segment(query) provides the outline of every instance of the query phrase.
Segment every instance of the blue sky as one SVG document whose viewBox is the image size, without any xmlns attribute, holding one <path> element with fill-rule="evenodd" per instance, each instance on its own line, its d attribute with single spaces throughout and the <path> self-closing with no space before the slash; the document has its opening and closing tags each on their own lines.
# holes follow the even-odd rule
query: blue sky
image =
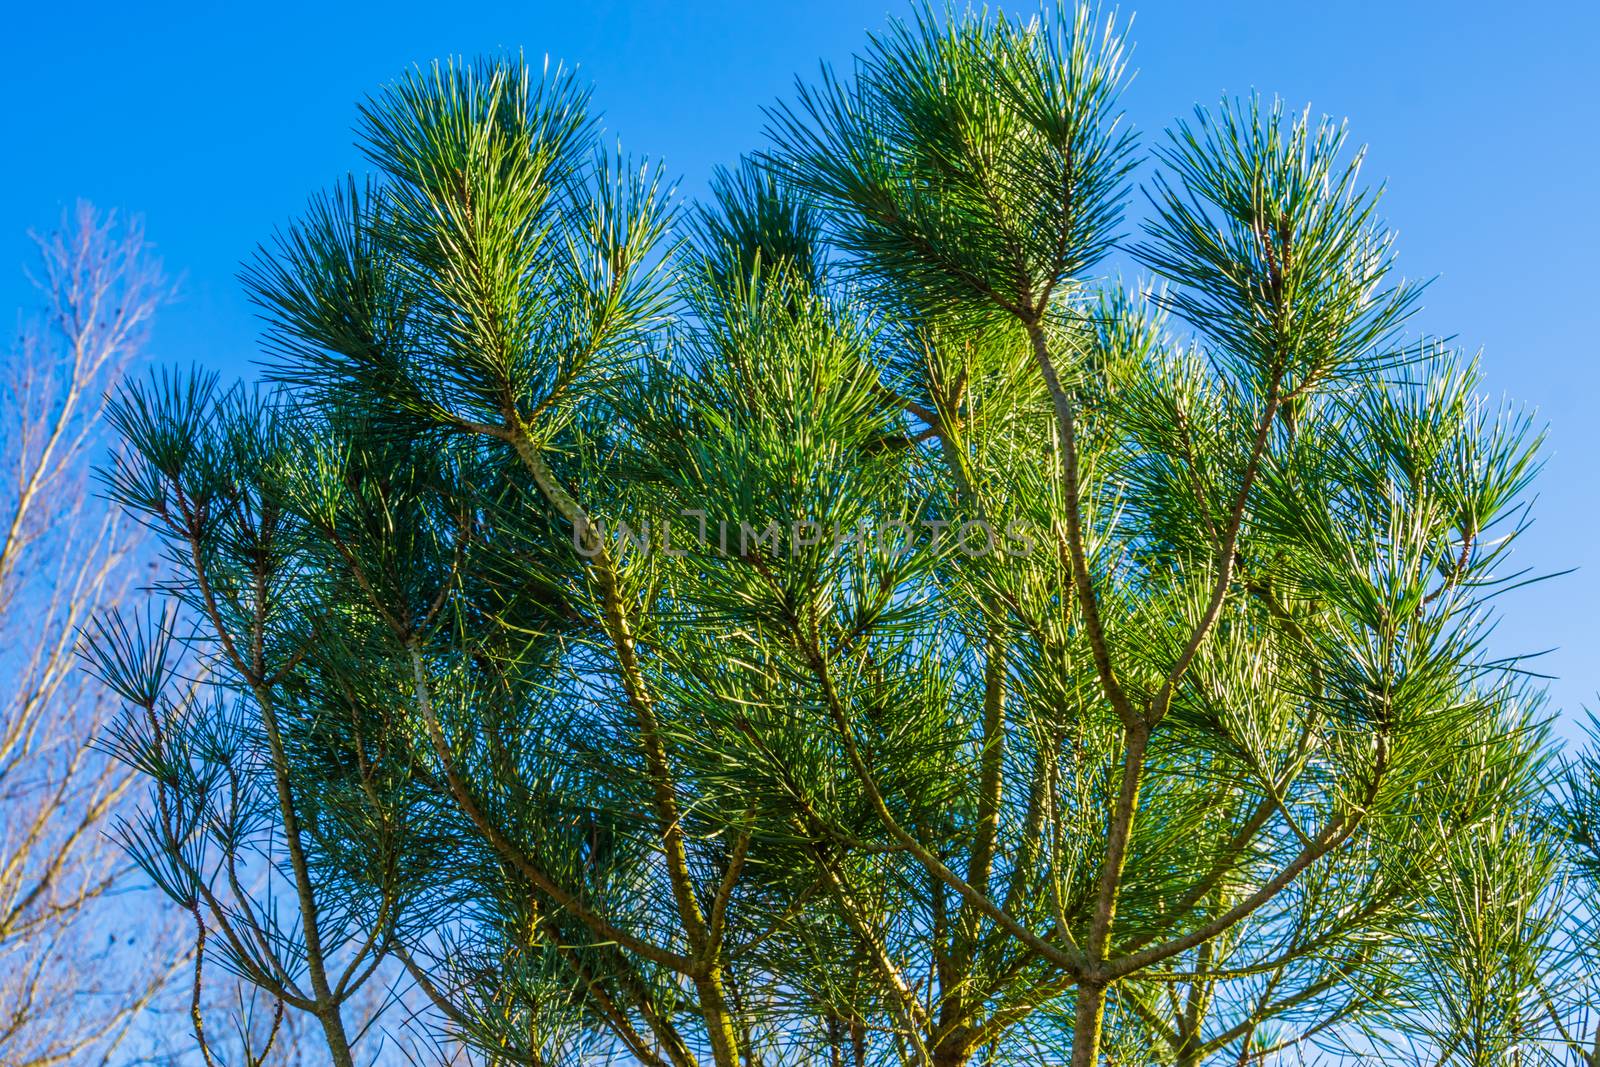
<svg viewBox="0 0 1600 1067">
<path fill-rule="evenodd" d="M 789 92 L 796 74 L 812 75 L 820 59 L 842 64 L 887 17 L 907 10 L 900 0 L 829 0 L 789 6 L 723 2 L 376 4 L 137 4 L 96 1 L 12 5 L 0 46 L 0 310 L 25 303 L 26 229 L 47 227 L 78 197 L 141 215 L 183 294 L 157 324 L 154 357 L 249 376 L 257 327 L 234 279 L 238 264 L 317 189 L 360 162 L 350 144 L 356 101 L 410 64 L 452 54 L 514 50 L 565 61 L 591 81 L 608 130 L 628 151 L 664 159 L 688 196 L 698 194 L 712 168 L 761 143 L 761 105 Z M 1600 90 L 1595 73 L 1600 10 L 1582 0 L 1522 5 L 1458 2 L 1146 0 L 1121 6 L 1134 14 L 1135 78 L 1124 103 L 1148 144 L 1168 121 L 1224 94 L 1258 90 L 1350 121 L 1354 140 L 1370 144 L 1366 175 L 1390 183 L 1384 214 L 1400 234 L 1400 266 L 1409 276 L 1437 275 L 1418 326 L 1483 352 L 1489 390 L 1527 402 L 1551 428 L 1535 521 L 1517 561 L 1537 571 L 1579 570 L 1509 597 L 1495 646 L 1502 653 L 1557 649 L 1536 663 L 1557 677 L 1552 697 L 1570 716 L 1600 692 L 1600 414 L 1600 299 L 1594 295 L 1600 161 Z"/>
</svg>

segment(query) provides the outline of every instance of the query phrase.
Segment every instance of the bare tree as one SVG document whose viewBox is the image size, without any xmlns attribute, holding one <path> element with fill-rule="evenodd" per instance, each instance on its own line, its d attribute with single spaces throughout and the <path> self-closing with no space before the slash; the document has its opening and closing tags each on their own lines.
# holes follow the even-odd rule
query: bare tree
<svg viewBox="0 0 1600 1067">
<path fill-rule="evenodd" d="M 108 393 L 144 346 L 153 313 L 167 292 L 140 226 L 80 203 L 53 233 L 34 236 L 39 260 L 29 275 L 42 299 L 40 313 L 22 324 L 5 369 L 6 402 L 0 412 L 0 693 L 0 1061 L 13 1067 L 104 1061 L 124 1041 L 139 1011 L 155 997 L 168 971 L 164 945 L 152 945 L 149 926 L 112 921 L 126 863 L 104 831 L 128 784 L 128 772 L 93 746 L 116 701 L 74 661 L 78 629 L 97 612 L 133 594 L 141 562 L 133 527 L 101 501 L 89 479 Z"/>
</svg>

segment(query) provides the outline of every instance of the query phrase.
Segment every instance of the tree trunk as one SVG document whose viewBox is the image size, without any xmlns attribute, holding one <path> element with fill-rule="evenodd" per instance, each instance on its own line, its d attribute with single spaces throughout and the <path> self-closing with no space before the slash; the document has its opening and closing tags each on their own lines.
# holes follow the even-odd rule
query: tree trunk
<svg viewBox="0 0 1600 1067">
<path fill-rule="evenodd" d="M 964 1067 L 969 1062 L 973 1051 L 965 1033 L 948 1034 L 931 1051 L 931 1067 Z"/>
<path fill-rule="evenodd" d="M 1073 1048 L 1071 1067 L 1098 1067 L 1106 994 L 1105 985 L 1080 984 L 1077 993 Z"/>
<path fill-rule="evenodd" d="M 335 1007 L 319 1013 L 318 1017 L 324 1031 L 326 1041 L 334 1067 L 353 1067 L 353 1059 L 348 1036 L 345 1030 L 339 1010 Z"/>
<path fill-rule="evenodd" d="M 726 998 L 720 968 L 713 967 L 702 977 L 695 980 L 713 1060 L 717 1067 L 741 1067 L 740 1043 Z"/>
</svg>

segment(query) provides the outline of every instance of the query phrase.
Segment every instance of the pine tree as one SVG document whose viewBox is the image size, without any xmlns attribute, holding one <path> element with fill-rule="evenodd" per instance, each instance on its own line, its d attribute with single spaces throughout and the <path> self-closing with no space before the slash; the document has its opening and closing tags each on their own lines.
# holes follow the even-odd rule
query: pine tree
<svg viewBox="0 0 1600 1067">
<path fill-rule="evenodd" d="M 157 780 L 157 815 L 139 853 L 191 910 L 253 831 L 283 843 L 300 918 L 265 957 L 243 936 L 223 940 L 233 962 L 341 1038 L 340 1004 L 381 955 L 398 958 L 445 1022 L 493 1062 L 554 1063 L 609 1051 L 649 1064 L 805 1062 L 1247 1062 L 1382 1006 L 1438 867 L 1462 861 L 1526 778 L 1517 685 L 1482 647 L 1537 445 L 1527 417 L 1481 400 L 1472 363 L 1404 331 L 1419 290 L 1392 275 L 1392 243 L 1340 127 L 1247 99 L 1179 124 L 1153 153 L 1152 211 L 1133 253 L 1161 288 L 1106 278 L 1138 149 L 1115 112 L 1125 62 L 1119 35 L 1081 10 L 1034 18 L 923 12 L 873 39 L 848 78 L 829 73 L 771 114 L 771 147 L 718 179 L 706 205 L 675 215 L 653 169 L 602 149 L 572 78 L 512 61 L 444 65 L 408 76 L 367 103 L 359 137 L 375 175 L 323 197 L 254 264 L 247 281 L 268 318 L 274 391 L 256 400 L 185 384 L 129 393 L 119 415 L 134 457 L 111 477 L 119 498 L 169 537 L 218 704 L 164 697 L 153 665 L 126 694 L 154 716 L 124 747 Z M 275 799 L 217 820 L 236 751 Z M 153 644 L 130 639 L 106 664 L 159 664 Z M 225 927 L 245 904 L 210 909 Z"/>
</svg>

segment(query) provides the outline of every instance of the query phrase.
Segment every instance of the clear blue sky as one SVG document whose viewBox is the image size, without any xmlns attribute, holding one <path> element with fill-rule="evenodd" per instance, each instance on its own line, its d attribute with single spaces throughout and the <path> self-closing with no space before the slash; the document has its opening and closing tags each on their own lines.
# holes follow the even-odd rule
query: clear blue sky
<svg viewBox="0 0 1600 1067">
<path fill-rule="evenodd" d="M 574 64 L 593 85 L 609 131 L 630 151 L 664 159 L 694 196 L 713 167 L 760 143 L 761 109 L 824 59 L 842 63 L 888 15 L 904 13 L 902 0 L 819 0 L 806 4 L 664 2 L 368 4 L 282 2 L 209 6 L 92 1 L 10 5 L 0 51 L 0 309 L 9 313 L 26 295 L 20 271 L 28 228 L 46 227 L 77 197 L 140 214 L 184 293 L 157 325 L 155 358 L 249 375 L 257 327 L 234 279 L 237 264 L 331 179 L 360 163 L 349 142 L 357 100 L 410 64 L 450 54 L 519 49 Z M 1390 182 L 1385 214 L 1400 233 L 1401 265 L 1409 275 L 1438 275 L 1419 324 L 1483 352 L 1491 390 L 1528 402 L 1551 427 L 1534 527 L 1518 559 L 1538 571 L 1580 567 L 1577 573 L 1509 597 L 1495 647 L 1504 653 L 1558 648 L 1544 660 L 1558 705 L 1573 712 L 1600 692 L 1600 412 L 1600 305 L 1593 266 L 1600 244 L 1600 88 L 1600 12 L 1586 0 L 1516 6 L 1479 0 L 1354 2 L 1144 0 L 1133 4 L 1136 78 L 1125 99 L 1131 120 L 1149 137 L 1197 103 L 1255 88 L 1351 121 L 1354 138 L 1371 144 L 1367 175 Z"/>
</svg>

